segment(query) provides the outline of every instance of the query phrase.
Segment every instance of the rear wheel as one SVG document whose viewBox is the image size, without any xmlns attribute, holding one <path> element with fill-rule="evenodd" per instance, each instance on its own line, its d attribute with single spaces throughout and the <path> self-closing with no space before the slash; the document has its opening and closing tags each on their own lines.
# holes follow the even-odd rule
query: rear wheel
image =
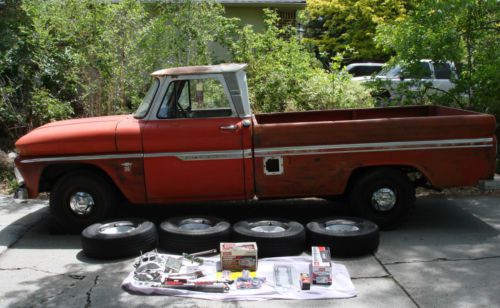
<svg viewBox="0 0 500 308">
<path fill-rule="evenodd" d="M 104 220 L 110 217 L 116 205 L 116 192 L 114 187 L 107 181 L 98 175 L 90 172 L 80 171 L 62 177 L 57 181 L 50 194 L 50 211 L 58 227 L 64 231 L 73 232 L 79 232 L 86 227 L 97 222 Z"/>
<path fill-rule="evenodd" d="M 415 188 L 406 175 L 397 169 L 389 168 L 380 168 L 366 173 L 357 179 L 350 191 L 349 196 L 351 208 L 355 215 L 373 221 L 382 229 L 392 229 L 398 226 L 408 214 L 415 200 Z"/>
</svg>

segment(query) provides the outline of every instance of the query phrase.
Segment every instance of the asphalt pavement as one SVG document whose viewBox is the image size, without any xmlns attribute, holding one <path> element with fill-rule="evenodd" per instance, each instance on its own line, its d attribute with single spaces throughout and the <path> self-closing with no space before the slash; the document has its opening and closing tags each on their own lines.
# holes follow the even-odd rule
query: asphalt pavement
<svg viewBox="0 0 500 308">
<path fill-rule="evenodd" d="M 57 234 L 51 226 L 47 201 L 33 200 L 26 204 L 15 204 L 10 197 L 0 195 L 0 307 L 155 307 L 160 306 L 183 307 L 316 307 L 496 307 L 500 306 L 500 203 L 500 197 L 487 196 L 461 197 L 440 196 L 419 198 L 412 214 L 406 223 L 396 230 L 381 233 L 380 246 L 375 254 L 359 258 L 333 260 L 346 266 L 358 292 L 358 297 L 348 299 L 303 301 L 277 300 L 262 302 L 241 301 L 237 302 L 219 302 L 160 296 L 144 296 L 130 294 L 120 288 L 121 283 L 131 270 L 133 258 L 111 261 L 89 260 L 81 251 L 79 235 Z M 345 214 L 345 207 L 340 203 L 334 203 L 319 199 L 299 199 L 244 203 L 231 202 L 221 203 L 207 203 L 153 207 L 126 207 L 121 216 L 140 216 L 158 222 L 165 218 L 185 214 L 209 214 L 224 217 L 232 222 L 249 217 L 287 217 L 304 223 L 313 218 Z"/>
</svg>

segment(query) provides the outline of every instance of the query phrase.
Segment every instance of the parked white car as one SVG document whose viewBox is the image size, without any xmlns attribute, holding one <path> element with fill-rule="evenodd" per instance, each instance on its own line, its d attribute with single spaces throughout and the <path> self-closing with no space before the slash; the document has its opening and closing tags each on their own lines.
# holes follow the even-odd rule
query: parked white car
<svg viewBox="0 0 500 308">
<path fill-rule="evenodd" d="M 457 78 L 455 66 L 450 62 L 442 62 L 438 63 L 430 60 L 421 60 L 417 76 L 409 72 L 405 72 L 404 68 L 399 65 L 384 68 L 380 73 L 373 77 L 356 77 L 351 79 L 363 83 L 375 81 L 388 81 L 383 84 L 385 90 L 381 94 L 386 98 L 393 100 L 401 100 L 404 91 L 408 91 L 416 93 L 420 91 L 423 94 L 427 95 L 441 92 L 444 93 L 449 91 L 455 87 L 453 80 Z"/>
</svg>

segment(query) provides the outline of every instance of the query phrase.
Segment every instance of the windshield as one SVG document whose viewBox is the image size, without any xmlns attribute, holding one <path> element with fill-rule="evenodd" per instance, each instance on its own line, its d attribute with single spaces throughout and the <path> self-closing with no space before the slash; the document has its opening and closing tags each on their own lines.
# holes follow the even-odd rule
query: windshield
<svg viewBox="0 0 500 308">
<path fill-rule="evenodd" d="M 391 67 L 385 67 L 378 76 L 384 76 L 389 78 L 393 78 L 398 77 L 401 71 L 401 67 L 398 65 L 399 66 Z"/>
<path fill-rule="evenodd" d="M 134 114 L 134 118 L 143 118 L 147 113 L 159 86 L 159 80 L 155 78 L 154 82 L 153 83 L 149 89 L 142 102 Z"/>
<path fill-rule="evenodd" d="M 432 74 L 429 62 L 419 62 L 417 63 L 403 68 L 400 64 L 392 67 L 387 67 L 383 69 L 379 76 L 390 78 L 402 78 L 425 79 L 432 79 Z"/>
</svg>

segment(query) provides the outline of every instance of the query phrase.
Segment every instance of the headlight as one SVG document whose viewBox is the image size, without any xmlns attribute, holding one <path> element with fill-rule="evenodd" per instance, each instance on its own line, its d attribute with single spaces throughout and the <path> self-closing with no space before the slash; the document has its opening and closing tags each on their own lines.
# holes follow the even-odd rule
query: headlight
<svg viewBox="0 0 500 308">
<path fill-rule="evenodd" d="M 24 183 L 24 179 L 22 175 L 16 166 L 14 169 L 14 173 L 17 181 L 19 185 L 25 184 Z"/>
</svg>

